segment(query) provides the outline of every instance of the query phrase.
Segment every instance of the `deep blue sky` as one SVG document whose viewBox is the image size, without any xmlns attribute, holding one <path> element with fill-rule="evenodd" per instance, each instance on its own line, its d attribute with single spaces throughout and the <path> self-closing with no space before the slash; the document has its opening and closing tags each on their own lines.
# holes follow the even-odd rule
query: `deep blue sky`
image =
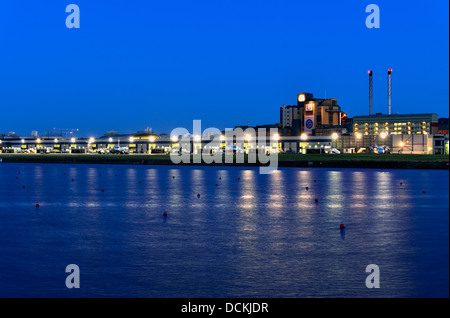
<svg viewBox="0 0 450 318">
<path fill-rule="evenodd" d="M 176 127 L 185 127 L 192 130 L 192 119 L 202 119 L 202 127 L 232 128 L 236 125 L 272 124 L 279 121 L 279 107 L 283 104 L 294 104 L 298 92 L 311 92 L 316 97 L 334 97 L 350 116 L 368 114 L 368 68 L 374 71 L 374 112 L 387 112 L 387 68 L 393 68 L 392 108 L 394 113 L 436 112 L 441 117 L 449 117 L 449 1 L 393 1 L 381 0 L 359 1 L 323 1 L 279 0 L 275 1 L 247 0 L 106 1 L 70 0 L 33 1 L 1 0 L 0 5 L 0 92 L 1 118 L 0 133 L 12 131 L 28 135 L 33 129 L 43 133 L 54 128 L 80 128 L 80 136 L 100 135 L 112 129 L 125 133 L 152 127 L 157 133 L 169 132 Z M 366 5 L 372 3 L 379 5 L 381 12 L 381 29 L 369 29 L 365 27 Z M 67 29 L 65 6 L 75 2 L 81 9 L 81 29 Z"/>
</svg>

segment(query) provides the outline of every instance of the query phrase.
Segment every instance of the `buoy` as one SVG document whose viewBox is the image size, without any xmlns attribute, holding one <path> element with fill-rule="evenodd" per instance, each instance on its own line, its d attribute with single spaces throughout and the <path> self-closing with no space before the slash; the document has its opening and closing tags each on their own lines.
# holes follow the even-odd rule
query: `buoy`
<svg viewBox="0 0 450 318">
<path fill-rule="evenodd" d="M 141 183 L 141 181 L 138 182 Z"/>
<path fill-rule="evenodd" d="M 66 173 L 63 174 L 66 175 Z"/>
<path fill-rule="evenodd" d="M 73 177 L 72 180 L 73 181 L 74 181 Z"/>
<path fill-rule="evenodd" d="M 318 198 L 315 198 L 315 202 L 318 202 L 319 201 Z"/>
<path fill-rule="evenodd" d="M 197 197 L 200 198 L 200 194 L 197 194 Z"/>
<path fill-rule="evenodd" d="M 340 228 L 343 229 L 345 228 L 345 225 L 344 224 L 340 224 Z"/>
<path fill-rule="evenodd" d="M 167 212 L 164 212 L 163 215 L 166 216 L 167 216 Z"/>
<path fill-rule="evenodd" d="M 219 177 L 219 180 L 221 180 L 221 177 Z"/>
<path fill-rule="evenodd" d="M 314 179 L 314 182 L 316 182 L 316 179 Z"/>
<path fill-rule="evenodd" d="M 310 189 L 308 188 L 310 187 L 306 187 L 306 190 Z"/>
<path fill-rule="evenodd" d="M 218 184 L 215 185 L 218 186 Z"/>
<path fill-rule="evenodd" d="M 400 185 L 403 185 L 402 181 L 401 183 L 400 181 Z"/>
<path fill-rule="evenodd" d="M 173 180 L 175 177 L 176 176 L 173 176 Z"/>
<path fill-rule="evenodd" d="M 426 191 L 424 190 L 421 192 L 426 193 Z"/>
<path fill-rule="evenodd" d="M 22 187 L 24 190 L 26 188 L 24 184 Z"/>
<path fill-rule="evenodd" d="M 240 177 L 236 178 L 239 180 L 240 180 Z"/>
<path fill-rule="evenodd" d="M 15 178 L 18 179 L 18 177 Z"/>
<path fill-rule="evenodd" d="M 40 205 L 38 203 L 34 206 L 39 207 Z"/>
<path fill-rule="evenodd" d="M 104 189 L 100 190 L 103 192 L 104 192 Z"/>
</svg>

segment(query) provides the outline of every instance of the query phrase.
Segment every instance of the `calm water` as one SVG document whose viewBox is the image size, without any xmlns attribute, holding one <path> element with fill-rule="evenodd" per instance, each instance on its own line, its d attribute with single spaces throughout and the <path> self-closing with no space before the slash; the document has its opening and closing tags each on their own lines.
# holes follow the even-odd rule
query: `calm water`
<svg viewBox="0 0 450 318">
<path fill-rule="evenodd" d="M 0 297 L 449 297 L 449 171 L 402 170 L 312 169 L 291 168 L 281 169 L 272 175 L 260 175 L 258 169 L 239 167 L 207 167 L 35 164 L 4 164 L 0 165 Z M 380 269 L 381 289 L 368 289 L 365 285 L 367 264 L 377 264 Z M 67 264 L 76 264 L 80 267 L 81 289 L 66 289 Z M 338 229 L 341 222 L 347 226 L 345 230 Z"/>
</svg>

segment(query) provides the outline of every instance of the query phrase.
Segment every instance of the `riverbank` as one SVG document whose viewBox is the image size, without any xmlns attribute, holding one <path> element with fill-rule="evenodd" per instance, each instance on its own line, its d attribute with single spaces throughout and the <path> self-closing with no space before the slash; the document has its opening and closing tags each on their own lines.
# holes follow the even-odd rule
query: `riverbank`
<svg viewBox="0 0 450 318">
<path fill-rule="evenodd" d="M 430 155 L 366 154 L 341 154 L 337 155 L 323 154 L 280 154 L 278 157 L 278 167 L 317 167 L 360 168 L 399 169 L 449 169 L 449 155 Z M 78 164 L 113 164 L 144 165 L 173 165 L 169 155 L 156 155 L 140 154 L 118 155 L 82 154 L 0 154 L 3 163 L 55 163 Z M 259 163 L 248 163 L 246 155 L 243 163 L 226 163 L 215 163 L 211 164 L 201 163 L 186 163 L 182 165 L 204 165 L 237 166 L 259 166 Z"/>
</svg>

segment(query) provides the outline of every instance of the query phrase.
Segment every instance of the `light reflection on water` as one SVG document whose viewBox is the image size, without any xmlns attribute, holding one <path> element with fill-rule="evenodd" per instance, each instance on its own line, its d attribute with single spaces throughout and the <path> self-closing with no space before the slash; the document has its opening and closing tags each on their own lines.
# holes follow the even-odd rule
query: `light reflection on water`
<svg viewBox="0 0 450 318">
<path fill-rule="evenodd" d="M 292 168 L 280 169 L 271 175 L 260 175 L 257 168 L 228 167 L 197 167 L 151 166 L 2 164 L 0 171 L 0 297 L 104 297 L 167 297 L 448 297 L 448 171 L 351 169 L 308 169 Z M 83 288 L 75 292 L 64 288 L 66 264 L 77 263 L 83 274 Z M 371 263 L 379 264 L 382 275 L 381 287 L 378 291 L 365 288 L 365 267 Z M 338 228 L 341 222 L 346 225 L 345 231 Z"/>
</svg>

